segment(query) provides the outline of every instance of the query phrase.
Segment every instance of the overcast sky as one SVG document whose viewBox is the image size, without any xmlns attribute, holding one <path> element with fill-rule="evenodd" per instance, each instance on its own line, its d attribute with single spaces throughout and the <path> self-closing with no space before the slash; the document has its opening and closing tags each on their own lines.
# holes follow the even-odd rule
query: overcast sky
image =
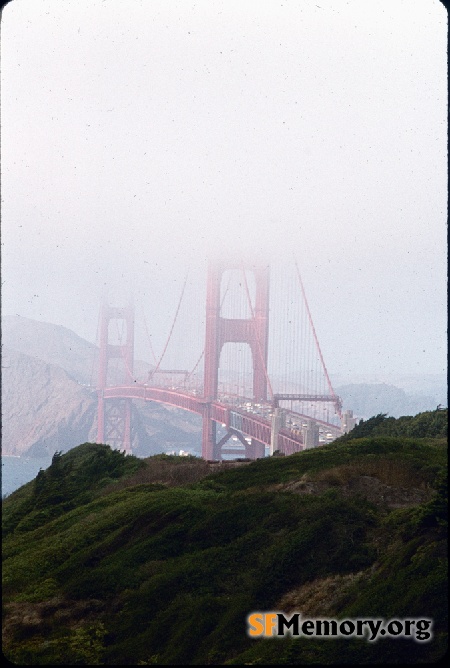
<svg viewBox="0 0 450 668">
<path fill-rule="evenodd" d="M 230 255 L 290 261 L 293 251 L 299 261 L 319 339 L 331 374 L 438 373 L 446 371 L 447 70 L 447 13 L 439 0 L 105 0 L 13 0 L 4 8 L 1 27 L 2 306 L 4 314 L 16 314 L 66 326 L 95 342 L 99 305 L 104 289 L 116 301 L 131 289 L 153 332 L 166 325 L 164 305 L 176 305 L 186 268 L 202 283 L 206 258 Z M 199 310 L 204 309 L 203 294 L 199 288 Z"/>
</svg>

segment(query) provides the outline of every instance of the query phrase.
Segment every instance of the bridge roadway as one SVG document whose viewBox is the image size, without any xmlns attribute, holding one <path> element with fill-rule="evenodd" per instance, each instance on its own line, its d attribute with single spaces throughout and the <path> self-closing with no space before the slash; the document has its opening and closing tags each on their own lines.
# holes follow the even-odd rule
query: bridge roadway
<svg viewBox="0 0 450 668">
<path fill-rule="evenodd" d="M 217 401 L 208 402 L 204 397 L 160 387 L 155 387 L 136 383 L 130 386 L 109 387 L 98 391 L 100 396 L 106 399 L 137 399 L 162 403 L 183 409 L 198 414 L 204 418 L 208 418 L 223 425 L 229 430 L 235 430 L 268 446 L 271 442 L 271 421 L 265 418 Z M 303 443 L 299 430 L 291 430 L 287 428 L 281 428 L 278 435 L 278 448 L 287 455 L 304 449 Z M 319 424 L 325 425 L 336 430 L 336 426 L 316 419 Z M 304 415 L 298 417 L 309 418 Z"/>
</svg>

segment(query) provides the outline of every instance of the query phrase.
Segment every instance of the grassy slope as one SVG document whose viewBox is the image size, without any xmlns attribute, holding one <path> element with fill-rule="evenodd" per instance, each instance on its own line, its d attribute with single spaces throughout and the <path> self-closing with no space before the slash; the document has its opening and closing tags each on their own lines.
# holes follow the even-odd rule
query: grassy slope
<svg viewBox="0 0 450 668">
<path fill-rule="evenodd" d="M 184 465 L 187 479 L 194 480 L 182 458 L 150 458 L 146 478 L 141 461 L 114 453 L 104 446 L 84 445 L 59 458 L 41 481 L 27 484 L 4 502 L 4 599 L 6 614 L 4 652 L 17 663 L 32 665 L 79 663 L 140 664 L 144 663 L 177 664 L 271 663 L 275 664 L 404 661 L 418 662 L 438 657 L 445 649 L 445 538 L 442 533 L 444 487 L 435 492 L 446 465 L 443 439 L 366 436 L 283 458 L 271 458 L 203 478 L 194 484 L 168 487 L 160 483 L 180 484 L 173 468 Z M 297 611 L 309 602 L 300 592 L 315 588 L 315 616 L 431 616 L 436 622 L 435 641 L 421 645 L 411 640 L 367 642 L 300 640 L 250 640 L 246 634 L 246 617 L 251 611 L 281 609 L 278 604 L 289 592 L 300 591 Z M 355 481 L 365 475 L 407 492 L 421 493 L 425 502 L 396 509 L 353 492 Z M 324 583 L 342 582 L 331 603 Z M 310 494 L 302 493 L 304 482 L 321 484 Z M 204 463 L 192 460 L 192 468 L 200 470 Z"/>
</svg>

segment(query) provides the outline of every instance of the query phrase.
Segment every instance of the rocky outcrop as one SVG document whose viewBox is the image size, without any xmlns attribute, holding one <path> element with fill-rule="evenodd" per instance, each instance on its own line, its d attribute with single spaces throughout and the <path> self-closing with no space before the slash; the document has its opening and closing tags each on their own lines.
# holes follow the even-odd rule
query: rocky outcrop
<svg viewBox="0 0 450 668">
<path fill-rule="evenodd" d="M 96 384 L 98 357 L 98 348 L 64 327 L 38 322 L 17 316 L 2 318 L 2 446 L 4 455 L 25 455 L 37 457 L 52 455 L 56 451 L 64 452 L 81 443 L 97 440 L 97 401 Z M 162 452 L 185 450 L 200 454 L 201 424 L 199 417 L 180 410 L 158 404 L 133 403 L 133 453 L 143 457 Z M 135 362 L 136 375 L 145 377 L 151 366 L 144 362 Z"/>
<path fill-rule="evenodd" d="M 65 451 L 87 440 L 93 423 L 96 409 L 96 395 L 70 377 L 66 371 L 54 365 L 8 348 L 4 348 L 2 363 L 2 440 L 3 454 L 39 456 L 51 455 L 57 450 Z"/>
<path fill-rule="evenodd" d="M 383 508 L 393 509 L 409 507 L 428 501 L 432 495 L 432 490 L 428 487 L 414 479 L 414 475 L 409 477 L 409 484 L 406 484 L 407 476 L 401 485 L 399 479 L 395 482 L 395 472 L 391 479 L 383 480 L 386 476 L 385 470 L 376 470 L 370 475 L 363 474 L 358 466 L 353 467 L 342 465 L 325 471 L 312 474 L 305 473 L 301 479 L 275 485 L 270 488 L 275 491 L 287 491 L 304 495 L 321 495 L 330 489 L 334 489 L 345 498 L 351 498 L 355 496 L 366 499 L 371 503 Z M 391 462 L 390 465 L 394 471 L 395 464 Z M 405 466 L 405 471 L 409 470 Z"/>
</svg>

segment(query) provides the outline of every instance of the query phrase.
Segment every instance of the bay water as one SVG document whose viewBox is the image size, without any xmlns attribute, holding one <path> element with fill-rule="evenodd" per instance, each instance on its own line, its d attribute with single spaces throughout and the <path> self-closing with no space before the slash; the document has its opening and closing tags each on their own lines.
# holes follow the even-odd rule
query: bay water
<svg viewBox="0 0 450 668">
<path fill-rule="evenodd" d="M 1 481 L 2 497 L 11 493 L 29 481 L 34 479 L 41 468 L 45 470 L 51 463 L 52 457 L 41 458 L 21 457 L 2 455 Z"/>
</svg>

